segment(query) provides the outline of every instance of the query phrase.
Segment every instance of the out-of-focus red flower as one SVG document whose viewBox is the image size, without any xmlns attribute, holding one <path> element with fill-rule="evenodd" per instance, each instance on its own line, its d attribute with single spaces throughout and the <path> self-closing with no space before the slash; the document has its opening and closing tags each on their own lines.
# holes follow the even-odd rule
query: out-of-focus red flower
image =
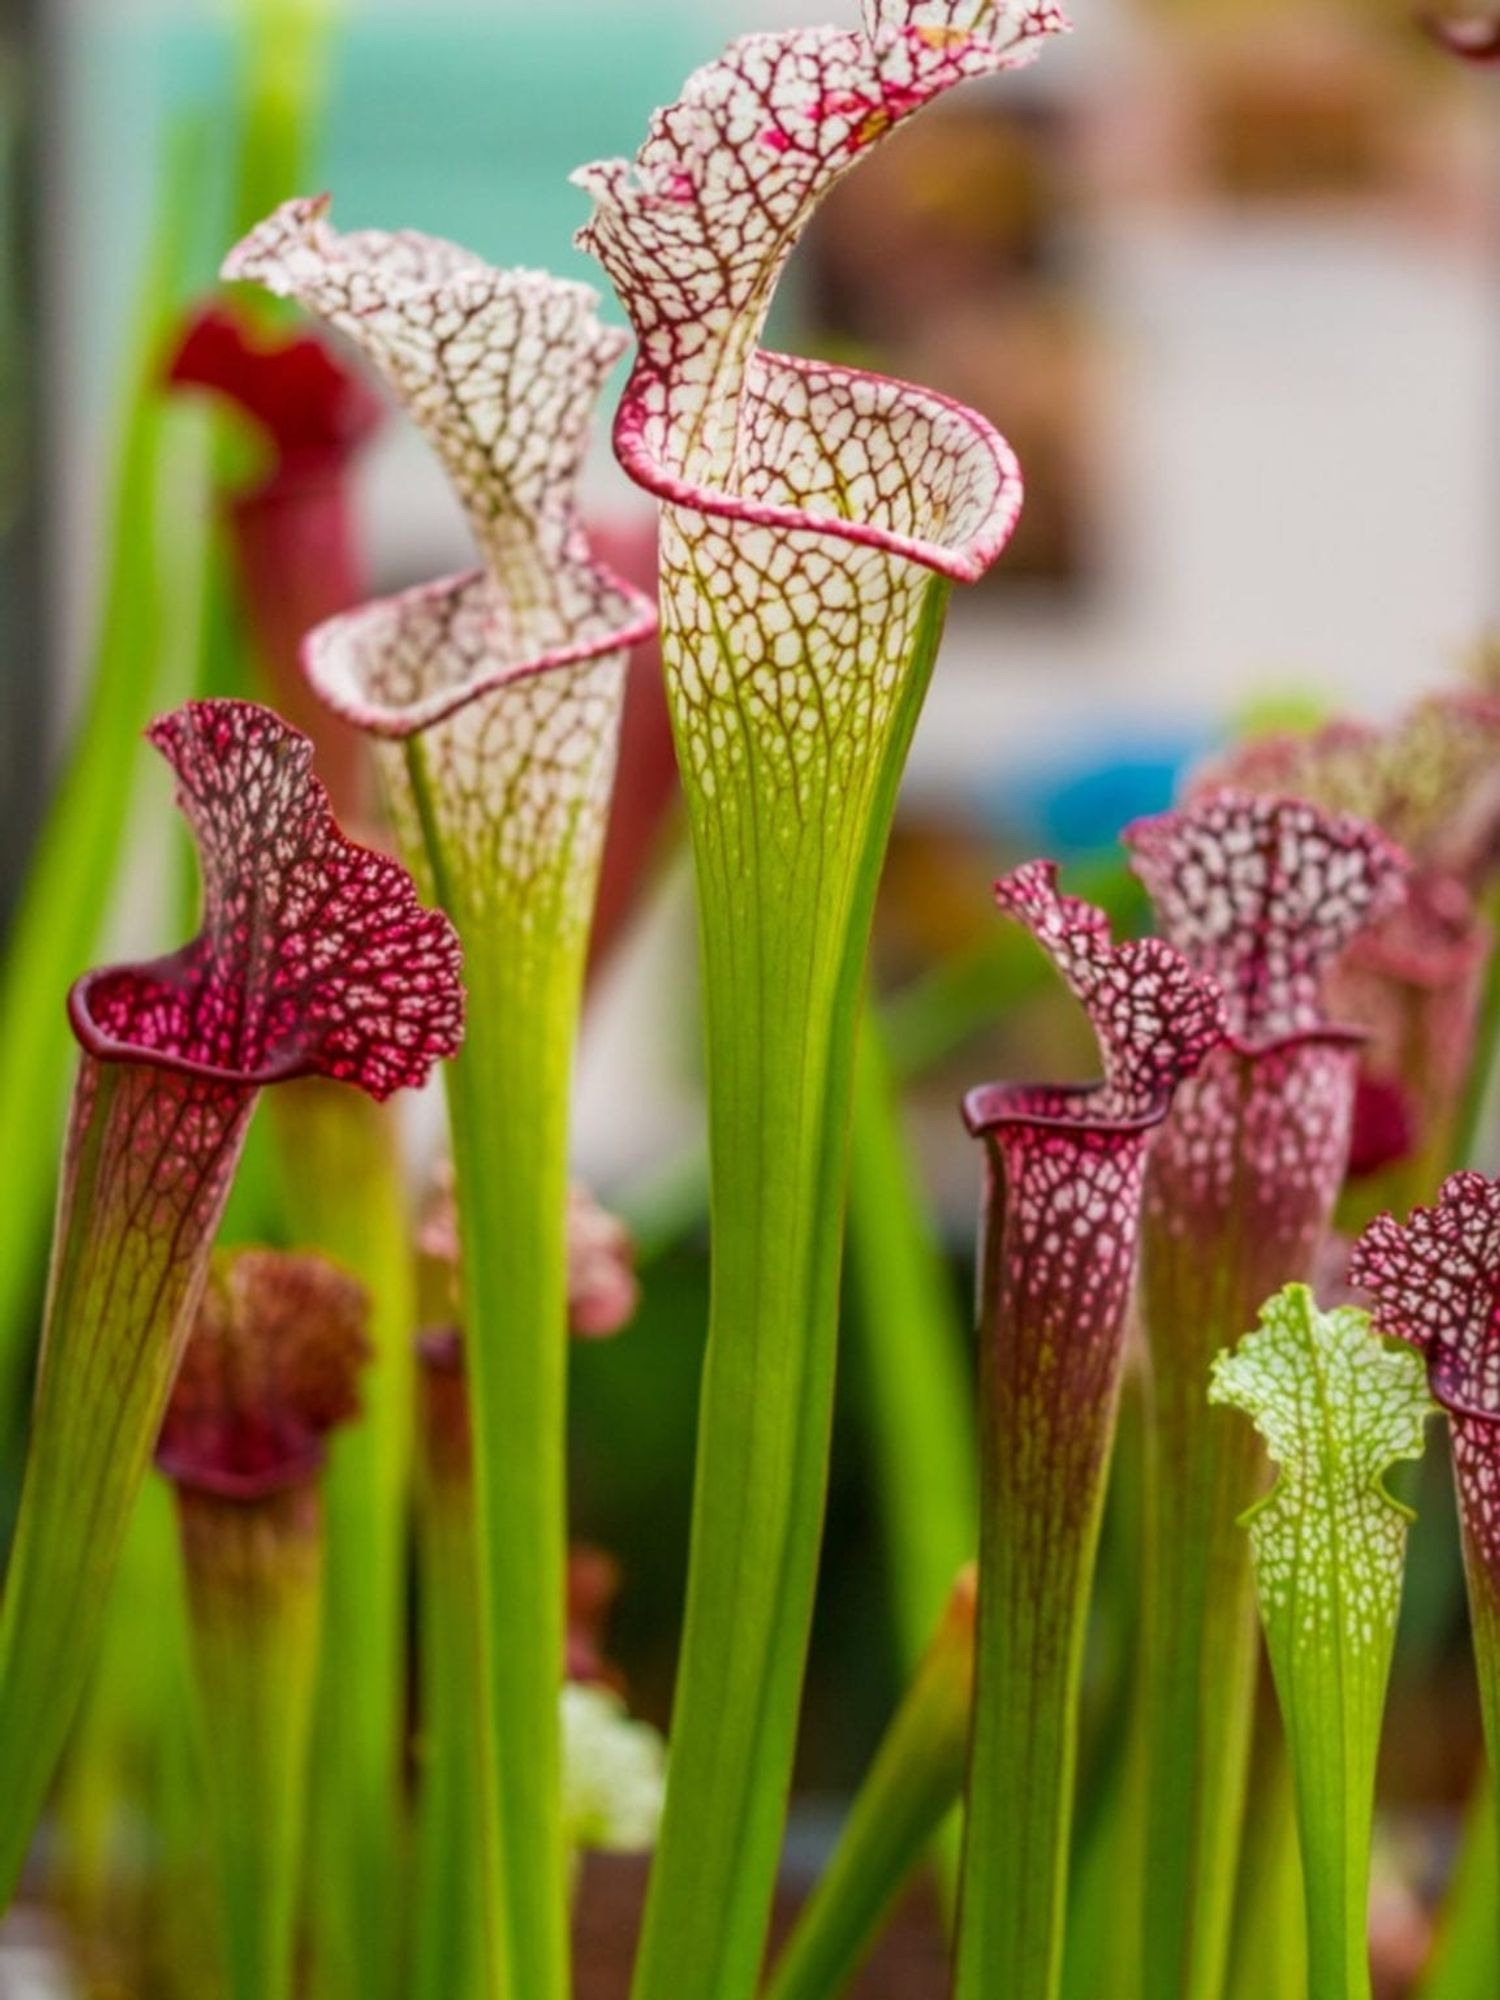
<svg viewBox="0 0 1500 2000">
<path fill-rule="evenodd" d="M 1475 66 L 1500 66 L 1500 15 L 1492 13 L 1457 14 L 1429 11 L 1418 16 L 1421 25 L 1433 40 L 1449 53 Z"/>
<path fill-rule="evenodd" d="M 1405 1167 L 1395 1193 L 1424 1193 L 1446 1154 L 1473 1047 L 1480 993 L 1493 939 L 1476 900 L 1500 858 L 1500 698 L 1477 690 L 1453 689 L 1421 699 L 1387 728 L 1342 718 L 1307 736 L 1278 735 L 1241 745 L 1207 770 L 1194 785 L 1195 796 L 1224 782 L 1255 793 L 1303 798 L 1329 811 L 1356 814 L 1380 827 L 1402 849 L 1411 864 L 1406 901 L 1360 933 L 1328 973 L 1328 997 L 1333 1014 L 1368 1032 L 1360 1063 L 1365 1120 L 1350 1156 L 1351 1177 Z M 1401 1152 L 1395 1149 L 1403 1123 L 1407 1132 Z"/>
<path fill-rule="evenodd" d="M 225 1499 L 250 1501 L 313 1478 L 323 1462 L 326 1434 L 358 1413 L 358 1372 L 370 1356 L 367 1294 L 353 1278 L 319 1256 L 248 1249 L 216 1258 L 193 1324 L 157 1446 L 157 1464 L 178 1485 Z"/>
<path fill-rule="evenodd" d="M 193 316 L 167 369 L 170 385 L 207 391 L 230 403 L 261 431 L 269 451 L 264 473 L 225 503 L 239 583 L 263 672 L 277 707 L 314 739 L 318 767 L 340 816 L 357 824 L 368 808 L 365 756 L 358 732 L 313 699 L 299 667 L 300 642 L 312 627 L 358 603 L 366 593 L 350 498 L 351 465 L 382 420 L 382 404 L 325 340 L 311 334 L 267 335 L 224 304 L 212 304 Z"/>
<path fill-rule="evenodd" d="M 601 1206 L 587 1188 L 576 1182 L 568 1192 L 568 1293 L 569 1331 L 578 1338 L 601 1339 L 619 1332 L 634 1316 L 640 1292 L 635 1273 L 633 1240 L 624 1224 Z M 450 1167 L 440 1167 L 419 1228 L 418 1248 L 430 1265 L 436 1266 L 443 1295 L 439 1302 L 445 1311 L 457 1311 L 459 1302 L 458 1281 L 460 1250 L 457 1206 Z"/>
</svg>

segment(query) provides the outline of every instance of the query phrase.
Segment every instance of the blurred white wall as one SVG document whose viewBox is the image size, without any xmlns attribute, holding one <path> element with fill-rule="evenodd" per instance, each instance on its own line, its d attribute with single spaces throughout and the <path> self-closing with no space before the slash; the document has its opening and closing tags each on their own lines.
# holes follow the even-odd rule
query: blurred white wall
<svg viewBox="0 0 1500 2000">
<path fill-rule="evenodd" d="M 913 782 L 931 789 L 993 775 L 1070 733 L 1167 722 L 1206 727 L 1265 683 L 1304 684 L 1363 705 L 1390 706 L 1500 612 L 1500 416 L 1496 402 L 1500 250 L 1480 232 L 1425 227 L 1416 215 L 1305 210 L 1241 213 L 1108 196 L 1091 200 L 1078 260 L 1101 346 L 1100 585 L 1081 602 L 960 602 L 918 745 Z M 62 410 L 67 421 L 64 531 L 73 550 L 61 613 L 76 662 L 93 612 L 87 581 L 106 482 L 118 336 L 128 294 L 153 165 L 152 36 L 220 18 L 215 7 L 65 0 L 62 41 L 71 83 L 59 135 L 51 280 L 62 304 Z M 494 71 L 448 98 L 429 81 L 390 130 L 351 133 L 348 107 L 331 140 L 334 185 L 380 155 L 391 186 L 412 186 L 412 206 L 390 220 L 439 226 L 447 148 L 477 214 L 496 213 L 515 164 L 503 141 L 535 90 L 541 33 L 553 35 L 558 65 L 620 15 L 614 0 L 475 0 L 473 5 L 349 1 L 342 66 L 368 65 L 376 31 L 409 21 L 439 78 L 445 37 L 472 62 L 477 22 Z M 595 113 L 616 146 L 644 128 L 652 98 L 732 31 L 825 16 L 854 20 L 854 0 L 634 0 L 628 16 L 645 53 L 608 102 L 569 104 L 570 119 L 586 132 Z M 1124 0 L 1078 0 L 1076 33 L 999 90 L 1041 93 L 1106 131 L 1153 82 L 1153 31 Z M 379 576 L 404 580 L 464 562 L 459 516 L 416 438 L 394 429 L 372 458 L 362 499 Z M 543 237 L 561 262 L 584 205 L 560 186 Z M 1475 78 L 1475 106 L 1490 105 L 1489 171 L 1500 172 L 1500 86 Z M 630 506 L 630 497 L 601 449 L 591 491 L 599 507 Z M 485 208 L 485 120 L 495 133 L 494 204 Z M 488 253 L 503 256 L 512 231 L 497 224 Z M 456 139 L 464 115 L 482 128 Z"/>
</svg>

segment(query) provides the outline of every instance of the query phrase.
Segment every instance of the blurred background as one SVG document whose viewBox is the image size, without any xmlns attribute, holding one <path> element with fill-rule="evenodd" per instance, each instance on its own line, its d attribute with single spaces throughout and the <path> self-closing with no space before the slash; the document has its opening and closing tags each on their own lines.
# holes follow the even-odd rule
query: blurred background
<svg viewBox="0 0 1500 2000">
<path fill-rule="evenodd" d="M 917 750 L 913 795 L 1032 803 L 1061 777 L 1122 750 L 1145 767 L 1174 757 L 1268 687 L 1387 707 L 1471 637 L 1493 605 L 1500 490 L 1495 349 L 1500 135 L 1491 85 L 1434 51 L 1396 0 L 1302 0 L 1296 7 L 1207 0 L 1078 0 L 1076 33 L 1030 72 L 966 91 L 887 145 L 830 203 L 783 291 L 778 338 L 880 362 L 966 398 L 999 422 L 1022 454 L 1030 497 L 1021 533 L 991 583 L 962 602 Z M 91 634 L 100 534 L 131 320 L 173 130 L 196 126 L 195 176 L 227 178 L 237 42 L 233 6 L 118 0 L 10 0 L 0 82 L 6 187 L 0 517 L 6 529 L 5 874 L 13 878 L 46 773 L 36 745 L 60 741 Z M 800 0 L 479 0 L 473 5 L 347 0 L 333 21 L 310 171 L 345 227 L 411 225 L 458 238 L 491 258 L 591 274 L 569 240 L 586 207 L 566 176 L 581 160 L 634 150 L 647 113 L 732 32 L 802 19 Z M 376 583 L 383 588 L 463 561 L 462 528 L 437 472 L 410 432 L 391 424 L 362 466 L 360 494 Z M 625 513 L 632 499 L 600 453 L 597 506 Z M 823 0 L 811 15 L 855 14 L 855 0 Z"/>
<path fill-rule="evenodd" d="M 1029 503 L 1014 544 L 989 580 L 959 598 L 916 746 L 879 919 L 876 974 L 911 1139 L 962 1322 L 978 1168 L 953 1112 L 956 1093 L 1024 1047 L 1029 1068 L 1069 1061 L 1067 1021 L 1010 986 L 987 886 L 1004 859 L 1044 849 L 1074 861 L 1127 903 L 1112 845 L 1126 818 L 1166 803 L 1179 771 L 1249 717 L 1354 708 L 1378 717 L 1453 670 L 1500 610 L 1500 78 L 1441 54 L 1399 0 L 1075 0 L 1076 34 L 1026 74 L 968 88 L 900 133 L 835 193 L 796 258 L 776 307 L 775 342 L 912 376 L 976 405 L 1008 433 L 1026 468 Z M 6 0 L 0 65 L 0 913 L 13 909 L 57 768 L 87 699 L 120 504 L 122 439 L 138 375 L 144 276 L 169 236 L 183 304 L 205 296 L 247 190 L 234 164 L 251 18 L 277 9 L 123 0 Z M 566 176 L 581 161 L 635 150 L 649 113 L 733 32 L 855 13 L 855 0 L 347 0 L 318 41 L 305 187 L 332 191 L 338 226 L 409 226 L 456 238 L 493 260 L 591 275 L 570 239 L 586 208 Z M 611 1638 L 639 1708 L 664 1720 L 678 1611 L 706 1265 L 690 880 L 670 823 L 653 843 L 647 880 L 596 978 L 580 1060 L 578 1168 L 638 1229 L 645 1303 L 629 1334 L 580 1351 L 575 1366 L 575 1485 L 579 1534 L 615 1552 L 625 1576 Z M 841 1436 L 802 1764 L 808 1798 L 843 1793 L 868 1756 L 896 1684 L 855 1357 Z M 468 563 L 459 511 L 412 429 L 393 416 L 356 460 L 355 510 L 370 584 L 384 592 Z M 1424 1676 L 1429 1759 L 1409 1788 L 1454 1791 L 1473 1731 L 1467 1691 L 1444 1721 L 1445 1680 Z M 135 952 L 169 899 L 160 838 L 147 830 L 108 939 Z M 650 516 L 598 441 L 589 511 L 624 546 L 649 544 Z M 1416 1567 L 1408 1614 L 1427 1659 L 1446 1656 L 1455 1579 Z M 202 505 L 167 519 L 167 556 L 204 536 Z M 164 795 L 142 761 L 142 829 Z M 245 438 L 214 445 L 231 489 Z"/>
</svg>

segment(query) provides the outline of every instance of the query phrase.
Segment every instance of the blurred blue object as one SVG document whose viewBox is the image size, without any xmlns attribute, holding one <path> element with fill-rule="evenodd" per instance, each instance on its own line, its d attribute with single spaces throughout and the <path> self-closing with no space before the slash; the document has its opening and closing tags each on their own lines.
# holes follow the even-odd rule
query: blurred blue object
<svg viewBox="0 0 1500 2000">
<path fill-rule="evenodd" d="M 1182 776 L 1211 748 L 1213 738 L 1206 730 L 1184 729 L 1145 737 L 1121 724 L 1081 744 L 1075 742 L 1032 760 L 1025 766 L 998 772 L 978 793 L 978 803 L 987 825 L 1021 845 L 1061 856 L 1091 853 L 1112 846 L 1131 819 L 1163 810 L 1172 803 Z"/>
</svg>

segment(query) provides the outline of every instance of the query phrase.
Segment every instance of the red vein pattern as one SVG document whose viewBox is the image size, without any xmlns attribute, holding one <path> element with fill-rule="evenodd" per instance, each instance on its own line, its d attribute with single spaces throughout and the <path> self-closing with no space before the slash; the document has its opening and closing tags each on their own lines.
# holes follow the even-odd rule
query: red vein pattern
<svg viewBox="0 0 1500 2000">
<path fill-rule="evenodd" d="M 1414 1208 L 1404 1226 L 1387 1212 L 1373 1219 L 1356 1243 L 1349 1262 L 1348 1280 L 1371 1306 L 1377 1329 L 1415 1346 L 1424 1355 L 1430 1391 L 1447 1416 L 1462 1527 L 1471 1626 L 1485 1734 L 1492 1771 L 1500 1760 L 1500 1181 L 1467 1170 L 1448 1177 L 1434 1206 Z"/>
<path fill-rule="evenodd" d="M 216 1259 L 196 1314 L 156 1448 L 157 1465 L 176 1483 L 228 1500 L 254 1501 L 312 1478 L 324 1460 L 326 1434 L 358 1413 L 358 1373 L 371 1354 L 366 1334 L 368 1299 L 363 1287 L 339 1268 L 318 1256 L 249 1249 Z"/>
<path fill-rule="evenodd" d="M 611 785 L 628 648 L 655 631 L 655 606 L 591 558 L 577 514 L 577 487 L 593 405 L 625 338 L 599 321 L 590 289 L 529 271 L 497 271 L 457 246 L 412 232 L 335 234 L 323 199 L 285 203 L 229 255 L 225 276 L 254 279 L 298 301 L 357 343 L 383 373 L 443 462 L 470 519 L 484 568 L 374 603 L 326 624 L 310 635 L 303 659 L 315 691 L 329 707 L 382 739 L 420 739 L 426 799 L 415 798 L 404 758 L 388 751 L 380 759 L 405 855 L 420 868 L 425 809 L 483 905 L 528 910 L 544 881 L 565 869 L 573 885 L 565 915 L 574 931 L 586 924 Z"/>
<path fill-rule="evenodd" d="M 1237 1521 L 1258 1490 L 1262 1457 L 1254 1431 L 1205 1405 L 1213 1358 L 1255 1323 L 1263 1301 L 1289 1282 L 1311 1279 L 1346 1167 L 1360 1035 L 1330 1023 L 1324 991 L 1332 968 L 1363 930 L 1397 905 L 1404 883 L 1404 859 L 1373 826 L 1302 802 L 1217 788 L 1193 803 L 1127 830 L 1134 868 L 1150 892 L 1163 934 L 1223 990 L 1230 1035 L 1178 1094 L 1150 1155 L 1143 1204 L 1143 1308 L 1151 1351 L 1155 1474 L 1152 1630 L 1158 1635 L 1149 1699 L 1153 1793 L 1147 1868 L 1148 1985 L 1177 1988 L 1193 1964 L 1205 1979 L 1223 1962 L 1247 1760 L 1255 1652 L 1248 1546 Z"/>
<path fill-rule="evenodd" d="M 744 37 L 688 80 L 678 102 L 655 114 L 636 160 L 599 162 L 574 176 L 594 205 L 578 240 L 606 270 L 638 336 L 638 355 L 613 431 L 617 457 L 635 482 L 661 500 L 662 658 L 697 866 L 707 1005 L 715 1214 L 715 1300 L 700 1426 L 701 1462 L 669 1797 L 635 1979 L 639 2000 L 672 1992 L 748 1993 L 774 1878 L 776 1797 L 790 1775 L 791 1728 L 805 1657 L 832 1385 L 853 976 L 867 946 L 871 886 L 943 619 L 943 580 L 975 581 L 1004 550 L 1021 506 L 1021 480 L 1012 450 L 985 419 L 926 389 L 759 349 L 778 276 L 822 195 L 888 131 L 953 85 L 1026 62 L 1062 19 L 1053 7 L 996 0 L 885 0 L 865 7 L 863 30 L 809 29 Z M 775 1466 L 750 1467 L 730 1383 L 757 1403 L 759 1429 L 794 1440 Z M 715 1580 L 743 1565 L 753 1535 L 766 1588 L 742 1597 L 731 1628 Z M 762 1161 L 761 1186 L 745 1190 L 743 1161 Z M 718 1823 L 703 1826 L 710 1789 Z"/>
<path fill-rule="evenodd" d="M 959 82 L 1030 62 L 1045 37 L 1066 24 L 1057 7 L 990 0 L 884 0 L 866 7 L 863 33 L 815 28 L 746 36 L 688 79 L 679 102 L 657 113 L 633 166 L 617 159 L 582 168 L 574 179 L 595 200 L 595 213 L 579 237 L 610 275 L 637 331 L 641 352 L 621 414 L 620 440 L 626 461 L 696 487 L 733 481 L 780 404 L 800 387 L 775 357 L 763 357 L 758 379 L 754 353 L 780 271 L 822 196 L 876 142 L 905 118 Z M 841 372 L 822 370 L 806 392 L 838 429 L 824 463 L 831 475 L 860 423 Z M 801 420 L 796 430 L 817 464 L 815 428 Z M 925 439 L 907 460 L 915 473 Z"/>
<path fill-rule="evenodd" d="M 1388 1213 L 1373 1219 L 1355 1244 L 1347 1270 L 1350 1284 L 1369 1298 L 1378 1329 L 1418 1348 L 1425 1355 L 1432 1394 L 1448 1413 L 1461 1506 L 1470 1547 L 1481 1558 L 1491 1591 L 1500 1590 L 1500 1182 L 1470 1170 L 1448 1177 L 1434 1206 L 1414 1208 L 1404 1226 Z"/>
<path fill-rule="evenodd" d="M 1403 857 L 1373 828 L 1349 816 L 1333 817 L 1304 802 L 1217 790 L 1198 803 L 1131 827 L 1125 837 L 1168 939 L 1223 988 L 1231 1035 L 1179 1098 L 1154 1154 L 1146 1201 L 1149 1224 L 1148 1276 L 1191 1264 L 1203 1283 L 1223 1284 L 1231 1267 L 1240 1273 L 1221 1340 L 1238 1337 L 1273 1290 L 1310 1275 L 1347 1159 L 1359 1035 L 1329 1022 L 1323 990 L 1331 968 L 1362 931 L 1396 907 L 1405 887 Z M 1181 1337 L 1181 1310 L 1162 1303 L 1160 1334 L 1166 1341 Z"/>
<path fill-rule="evenodd" d="M 314 686 L 326 697 L 335 684 L 381 687 L 393 702 L 412 692 L 411 716 L 426 706 L 420 690 L 451 684 L 465 688 L 461 706 L 417 727 L 408 746 L 381 742 L 377 753 L 400 849 L 420 879 L 427 876 L 425 813 L 474 908 L 465 923 L 483 922 L 493 934 L 504 910 L 526 928 L 560 919 L 568 936 L 586 930 L 613 782 L 626 657 L 624 649 L 572 665 L 560 659 L 510 679 L 495 679 L 495 662 L 514 656 L 515 621 L 508 603 L 486 575 L 428 585 L 330 621 L 310 636 L 305 655 Z M 560 909 L 547 888 L 561 877 L 567 889 Z M 420 800 L 411 781 L 416 766 L 422 771 Z"/>
<path fill-rule="evenodd" d="M 1097 1089 L 993 1084 L 970 1093 L 963 1108 L 970 1132 L 986 1140 L 993 1166 L 991 1198 L 1000 1204 L 999 1230 L 989 1234 L 1001 1257 L 986 1269 L 983 1290 L 994 1304 L 990 1319 L 1007 1350 L 1018 1401 L 1005 1430 L 1043 1421 L 1057 1395 L 1098 1393 L 1113 1383 L 1135 1258 L 1140 1198 L 1150 1135 L 1166 1115 L 1173 1091 L 1197 1071 L 1224 1037 L 1224 1006 L 1213 981 L 1195 974 L 1175 949 L 1155 938 L 1113 945 L 1105 913 L 1078 899 L 1057 894 L 1055 864 L 1035 861 L 996 884 L 997 904 L 1037 938 L 1089 1015 L 1100 1045 L 1106 1079 Z"/>
<path fill-rule="evenodd" d="M 616 450 L 633 479 L 665 501 L 662 554 L 664 652 L 685 781 L 718 796 L 753 762 L 795 815 L 820 788 L 845 781 L 860 742 L 875 742 L 889 717 L 929 573 L 973 581 L 1000 555 L 1019 513 L 1022 485 L 1011 449 L 982 418 L 924 389 L 756 348 L 778 275 L 823 192 L 893 125 L 960 81 L 1027 62 L 1062 19 L 1052 6 L 943 2 L 868 7 L 863 34 L 819 28 L 746 37 L 689 80 L 678 103 L 657 114 L 635 163 L 601 162 L 575 177 L 596 203 L 579 240 L 604 264 L 637 331 L 640 353 L 616 422 Z"/>
<path fill-rule="evenodd" d="M 1309 1275 L 1347 1159 L 1359 1035 L 1329 1023 L 1323 990 L 1331 969 L 1364 929 L 1397 907 L 1404 890 L 1404 860 L 1376 829 L 1349 816 L 1333 817 L 1302 801 L 1217 790 L 1186 809 L 1135 824 L 1124 836 L 1167 938 L 1223 989 L 1231 1036 L 1180 1097 L 1154 1157 L 1147 1205 L 1158 1244 L 1204 1263 L 1206 1242 L 1236 1243 L 1235 1256 L 1246 1263 L 1245 1326 L 1271 1291 Z"/>
<path fill-rule="evenodd" d="M 641 596 L 590 557 L 578 518 L 576 488 L 594 405 L 626 340 L 598 320 L 591 290 L 534 271 L 498 271 L 456 245 L 413 232 L 334 232 L 327 223 L 328 200 L 289 201 L 267 218 L 225 259 L 224 277 L 253 280 L 294 299 L 355 342 L 384 375 L 441 460 L 466 510 L 483 563 L 482 574 L 372 607 L 346 657 L 343 624 L 320 636 L 308 654 L 308 670 L 321 697 L 338 712 L 376 734 L 407 737 L 512 680 L 622 652 L 654 630 L 654 612 Z M 448 628 L 461 617 L 460 644 Z"/>
<path fill-rule="evenodd" d="M 1351 816 L 1333 817 L 1297 798 L 1267 798 L 1227 789 L 1211 792 L 1187 809 L 1138 822 L 1124 835 L 1136 872 L 1149 892 L 1164 932 L 1196 965 L 1219 981 L 1228 1008 L 1231 1032 L 1242 1041 L 1266 1041 L 1321 1026 L 1324 973 L 1364 927 L 1396 906 L 1404 889 L 1404 862 L 1375 828 Z"/>
<path fill-rule="evenodd" d="M 1500 703 L 1488 694 L 1451 689 L 1423 698 L 1386 730 L 1354 720 L 1339 720 L 1308 736 L 1274 736 L 1239 747 L 1201 776 L 1199 791 L 1229 783 L 1244 790 L 1301 797 L 1329 811 L 1354 813 L 1376 824 L 1405 851 L 1412 865 L 1406 901 L 1364 929 L 1333 970 L 1329 998 L 1341 1016 L 1368 1031 L 1361 1062 L 1362 1124 L 1378 1119 L 1383 1135 L 1354 1165 L 1374 1168 L 1411 1160 L 1417 1193 L 1428 1160 L 1444 1154 L 1469 1064 L 1491 937 L 1474 894 L 1500 857 Z"/>
<path fill-rule="evenodd" d="M 148 735 L 175 771 L 178 803 L 192 827 L 204 871 L 203 925 L 194 942 L 165 959 L 85 975 L 69 998 L 73 1026 L 84 1049 L 99 1059 L 142 1062 L 249 1088 L 295 1076 L 318 1075 L 355 1084 L 377 1100 L 425 1081 L 434 1063 L 456 1051 L 463 1027 L 458 944 L 448 919 L 419 905 L 411 879 L 397 862 L 346 840 L 333 821 L 322 785 L 311 773 L 311 743 L 269 711 L 241 701 L 193 702 L 154 723 Z"/>
<path fill-rule="evenodd" d="M 1056 892 L 1057 865 L 1039 860 L 1016 870 L 995 887 L 999 908 L 1028 928 L 1053 959 L 1072 992 L 1084 1006 L 1099 1042 L 1105 1075 L 1093 1106 L 1099 1118 L 1141 1119 L 1162 1110 L 1164 1096 L 1195 1071 L 1224 1035 L 1224 1006 L 1211 982 L 1191 972 L 1177 949 L 1153 938 L 1114 945 L 1105 913 L 1084 901 Z"/>
<path fill-rule="evenodd" d="M 1308 734 L 1280 733 L 1250 740 L 1208 765 L 1193 781 L 1193 797 L 1227 788 L 1304 799 L 1329 811 L 1354 814 L 1379 826 L 1420 868 L 1457 876 L 1471 884 L 1500 854 L 1500 698 L 1478 690 L 1448 689 L 1425 696 L 1384 729 L 1355 718 L 1339 718 Z"/>
<path fill-rule="evenodd" d="M 564 1220 L 569 1062 L 616 756 L 628 653 L 656 630 L 656 606 L 594 559 L 580 524 L 577 490 L 593 404 L 626 339 L 600 323 L 593 291 L 536 272 L 494 270 L 456 246 L 410 233 L 336 235 L 324 201 L 285 204 L 232 252 L 224 271 L 294 298 L 358 344 L 387 380 L 439 457 L 467 512 L 482 564 L 476 574 L 437 582 L 331 621 L 309 636 L 303 666 L 322 701 L 374 735 L 400 847 L 464 935 L 475 1026 L 450 1096 L 464 1225 L 466 1310 L 475 1333 L 476 1479 L 486 1569 L 483 1680 L 497 1751 L 485 1764 L 499 1836 L 493 1845 L 496 1946 L 507 1985 L 539 1996 L 563 1990 L 567 1955 L 556 1678 L 562 1663 L 565 1383 L 561 1335 L 567 1306 Z M 498 1643 L 496 1618 L 526 1626 L 532 1643 L 518 1654 Z"/>
</svg>

